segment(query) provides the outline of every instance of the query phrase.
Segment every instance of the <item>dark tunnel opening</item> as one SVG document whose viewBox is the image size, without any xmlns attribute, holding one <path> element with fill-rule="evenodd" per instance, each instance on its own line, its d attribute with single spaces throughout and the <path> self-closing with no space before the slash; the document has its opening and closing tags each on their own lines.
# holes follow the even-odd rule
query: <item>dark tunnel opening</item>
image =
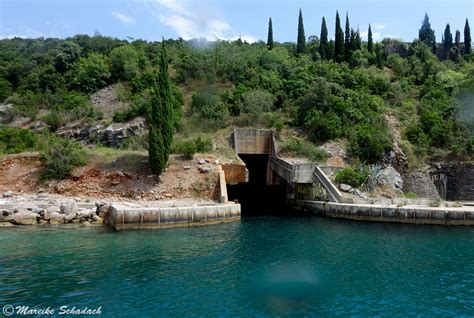
<svg viewBox="0 0 474 318">
<path fill-rule="evenodd" d="M 249 172 L 249 183 L 241 183 L 234 185 L 227 185 L 228 194 L 229 200 L 237 200 L 241 205 L 241 210 L 242 216 L 282 215 L 286 213 L 286 205 L 283 200 L 286 195 L 286 184 L 276 185 L 267 185 L 267 175 L 268 171 L 269 155 L 242 154 L 238 156 L 244 161 Z"/>
</svg>

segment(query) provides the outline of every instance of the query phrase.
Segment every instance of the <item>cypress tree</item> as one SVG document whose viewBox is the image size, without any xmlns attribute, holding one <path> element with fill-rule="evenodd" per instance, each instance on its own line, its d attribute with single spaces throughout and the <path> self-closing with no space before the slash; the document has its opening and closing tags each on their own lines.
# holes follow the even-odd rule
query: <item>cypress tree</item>
<svg viewBox="0 0 474 318">
<path fill-rule="evenodd" d="M 454 61 L 459 62 L 461 54 L 461 34 L 459 30 L 456 30 L 455 35 L 454 53 L 453 60 L 456 60 Z"/>
<path fill-rule="evenodd" d="M 267 45 L 268 49 L 271 50 L 272 50 L 274 46 L 273 39 L 273 35 L 272 20 L 273 19 L 269 18 L 268 30 Z"/>
<path fill-rule="evenodd" d="M 471 40 L 470 27 L 468 21 L 468 19 L 466 19 L 464 30 L 464 53 L 466 54 L 470 54 L 471 50 Z"/>
<path fill-rule="evenodd" d="M 446 26 L 444 33 L 443 40 L 443 46 L 444 50 L 445 58 L 449 58 L 450 56 L 450 51 L 453 45 L 453 38 L 450 29 L 450 27 L 449 22 Z"/>
<path fill-rule="evenodd" d="M 344 48 L 345 49 L 344 51 L 346 60 L 348 60 L 350 55 L 351 49 L 350 45 L 351 31 L 349 21 L 348 14 L 346 11 L 345 35 Z"/>
<path fill-rule="evenodd" d="M 301 8 L 299 11 L 298 27 L 297 46 L 297 54 L 304 53 L 306 44 L 306 40 L 305 36 L 303 20 Z"/>
<path fill-rule="evenodd" d="M 328 59 L 326 52 L 328 52 L 328 31 L 327 29 L 325 17 L 323 17 L 322 20 L 321 28 L 320 41 L 320 45 L 319 49 L 320 55 L 323 60 Z"/>
<path fill-rule="evenodd" d="M 173 110 L 171 102 L 171 91 L 168 72 L 168 61 L 166 47 L 163 39 L 162 44 L 162 50 L 159 65 L 159 74 L 155 77 L 154 86 L 152 90 L 151 107 L 151 113 L 149 116 L 149 160 L 151 169 L 153 173 L 158 175 L 163 172 L 167 164 L 170 152 L 173 135 L 173 127 L 174 121 Z"/>
<path fill-rule="evenodd" d="M 458 53 L 460 53 L 461 49 L 461 43 L 460 38 L 461 40 L 461 34 L 459 30 L 456 30 L 455 35 L 455 47 Z"/>
<path fill-rule="evenodd" d="M 160 97 L 158 83 L 156 73 L 152 90 L 151 103 L 151 112 L 149 115 L 148 125 L 149 127 L 148 145 L 149 144 L 148 150 L 150 167 L 153 174 L 158 175 L 162 173 L 166 164 L 163 161 L 163 154 L 164 146 L 161 125 L 163 122 L 163 118 L 162 103 Z"/>
<path fill-rule="evenodd" d="M 173 109 L 171 101 L 171 88 L 169 79 L 168 68 L 168 59 L 167 52 L 165 44 L 163 39 L 162 44 L 162 52 L 160 60 L 160 65 L 159 82 L 161 99 L 163 106 L 163 112 L 164 120 L 163 131 L 162 136 L 163 134 L 164 151 L 163 156 L 165 165 L 167 164 L 170 152 L 171 152 L 171 146 L 173 138 L 173 130 L 174 122 Z"/>
<path fill-rule="evenodd" d="M 372 33 L 371 26 L 369 23 L 368 36 L 368 50 L 371 54 L 374 50 L 373 43 L 373 38 Z"/>
<path fill-rule="evenodd" d="M 419 40 L 425 43 L 431 48 L 433 52 L 436 52 L 436 44 L 435 33 L 433 29 L 431 27 L 427 13 L 425 13 L 425 16 L 423 21 L 422 22 L 422 26 L 419 31 Z"/>
<path fill-rule="evenodd" d="M 362 40 L 360 34 L 359 28 L 357 28 L 355 41 L 356 43 L 356 50 L 361 50 L 362 48 Z"/>
<path fill-rule="evenodd" d="M 350 33 L 349 50 L 349 55 L 354 51 L 357 49 L 357 44 L 356 33 L 354 29 L 351 29 Z"/>
<path fill-rule="evenodd" d="M 335 34 L 334 51 L 334 55 L 335 61 L 340 62 L 344 61 L 344 34 L 341 27 L 339 13 L 338 15 L 338 11 L 337 10 L 336 15 Z"/>
<path fill-rule="evenodd" d="M 326 56 L 327 60 L 335 59 L 334 58 L 334 40 L 330 40 L 328 43 L 326 51 Z"/>
</svg>

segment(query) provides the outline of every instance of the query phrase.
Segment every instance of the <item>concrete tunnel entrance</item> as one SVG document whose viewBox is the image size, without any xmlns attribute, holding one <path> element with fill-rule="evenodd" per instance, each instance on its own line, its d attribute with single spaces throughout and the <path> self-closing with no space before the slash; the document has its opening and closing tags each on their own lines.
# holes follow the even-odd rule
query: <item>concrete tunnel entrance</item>
<svg viewBox="0 0 474 318">
<path fill-rule="evenodd" d="M 244 162 L 249 172 L 249 181 L 246 183 L 239 183 L 235 185 L 227 185 L 227 188 L 229 200 L 237 200 L 241 205 L 241 210 L 242 216 L 275 215 L 286 214 L 285 204 L 281 201 L 286 197 L 286 182 L 278 185 L 267 185 L 268 178 L 267 174 L 272 173 L 269 169 L 269 164 L 270 156 L 267 154 L 239 154 L 239 156 Z"/>
</svg>

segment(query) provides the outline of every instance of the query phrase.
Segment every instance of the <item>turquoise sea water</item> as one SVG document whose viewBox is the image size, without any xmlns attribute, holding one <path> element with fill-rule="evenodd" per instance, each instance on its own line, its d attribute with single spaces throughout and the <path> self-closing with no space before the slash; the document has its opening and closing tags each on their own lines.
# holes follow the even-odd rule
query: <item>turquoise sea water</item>
<svg viewBox="0 0 474 318">
<path fill-rule="evenodd" d="M 153 231 L 114 232 L 104 228 L 26 227 L 0 230 L 0 308 L 6 305 L 56 309 L 57 316 L 60 307 L 93 308 L 101 307 L 101 317 L 158 317 L 272 316 L 283 315 L 330 317 L 334 316 L 379 317 L 407 316 L 474 317 L 474 228 L 363 223 L 314 217 L 263 217 L 243 218 L 241 222 L 205 227 L 172 229 Z"/>
</svg>

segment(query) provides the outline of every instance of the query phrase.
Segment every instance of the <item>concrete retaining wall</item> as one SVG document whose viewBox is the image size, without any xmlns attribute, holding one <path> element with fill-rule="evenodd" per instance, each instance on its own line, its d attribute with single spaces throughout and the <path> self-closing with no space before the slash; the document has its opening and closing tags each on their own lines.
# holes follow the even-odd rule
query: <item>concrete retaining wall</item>
<svg viewBox="0 0 474 318">
<path fill-rule="evenodd" d="M 237 154 L 272 154 L 272 138 L 273 132 L 269 130 L 251 129 L 246 129 L 234 128 L 234 148 Z"/>
<path fill-rule="evenodd" d="M 318 214 L 333 218 L 339 218 L 363 221 L 390 222 L 401 223 L 424 224 L 457 225 L 474 225 L 474 208 L 465 206 L 458 208 L 442 208 L 420 207 L 403 207 L 368 205 L 360 205 L 314 201 L 307 201 L 301 200 L 296 202 L 298 208 Z"/>
<path fill-rule="evenodd" d="M 118 230 L 135 229 L 152 229 L 172 227 L 179 227 L 196 226 L 229 222 L 240 220 L 241 214 L 241 209 L 240 204 L 230 203 L 226 204 L 219 204 L 202 206 L 182 207 L 152 208 L 131 208 L 126 206 L 116 205 L 112 205 L 109 209 L 109 223 L 114 229 Z"/>
<path fill-rule="evenodd" d="M 249 172 L 244 163 L 241 164 L 237 163 L 232 163 L 230 164 L 222 164 L 222 169 L 224 170 L 226 182 L 228 184 L 232 184 L 245 183 L 249 181 Z"/>
</svg>

